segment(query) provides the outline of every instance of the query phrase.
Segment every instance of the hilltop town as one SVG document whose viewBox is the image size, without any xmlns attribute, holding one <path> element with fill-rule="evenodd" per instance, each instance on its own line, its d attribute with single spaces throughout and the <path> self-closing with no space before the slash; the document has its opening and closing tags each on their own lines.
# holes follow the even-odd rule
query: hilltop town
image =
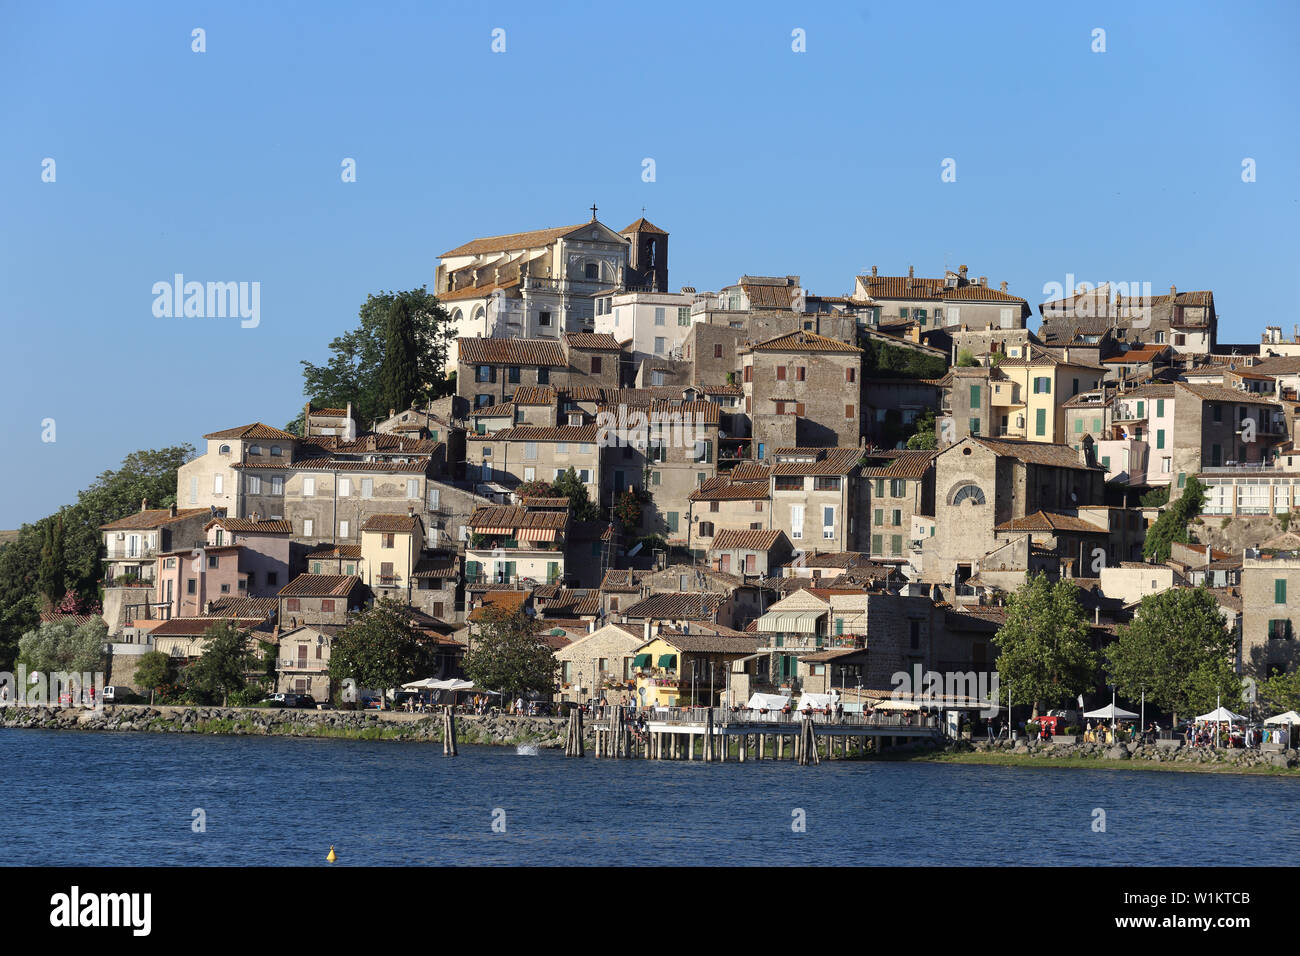
<svg viewBox="0 0 1300 956">
<path fill-rule="evenodd" d="M 103 526 L 103 617 L 110 631 L 108 683 L 132 688 L 138 655 L 156 649 L 181 662 L 199 660 L 212 627 L 227 622 L 277 646 L 274 691 L 338 699 L 328 668 L 333 642 L 359 611 L 381 598 L 398 600 L 437 656 L 432 677 L 454 678 L 487 610 L 520 611 L 536 621 L 555 662 L 554 701 L 628 700 L 642 705 L 721 704 L 761 693 L 881 693 L 898 671 L 983 672 L 994 668 L 1007 597 L 1038 573 L 1076 583 L 1095 650 L 1111 642 L 1145 597 L 1175 588 L 1208 588 L 1236 642 L 1235 672 L 1259 677 L 1294 664 L 1300 540 L 1287 526 L 1300 494 L 1300 340 L 1267 327 L 1256 344 L 1221 344 L 1213 292 L 1084 286 L 1037 304 L 970 270 L 876 269 L 853 278 L 850 295 L 816 295 L 795 276 L 748 276 L 715 291 L 669 287 L 669 233 L 642 217 L 615 232 L 593 210 L 589 222 L 469 241 L 441 254 L 433 290 L 456 332 L 447 370 L 455 373 L 455 394 L 365 422 L 352 407 L 305 406 L 300 434 L 262 423 L 196 422 L 200 453 L 179 468 L 174 506 L 150 507 Z M 1155 561 L 1143 557 L 1148 530 L 1192 486 L 1204 497 L 1190 526 Z"/>
</svg>

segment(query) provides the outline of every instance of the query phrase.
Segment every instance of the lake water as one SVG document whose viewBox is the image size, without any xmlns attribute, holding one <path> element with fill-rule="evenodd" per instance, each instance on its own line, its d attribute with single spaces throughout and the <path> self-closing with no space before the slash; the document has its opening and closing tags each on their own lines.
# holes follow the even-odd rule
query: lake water
<svg viewBox="0 0 1300 956">
<path fill-rule="evenodd" d="M 340 865 L 442 864 L 983 865 L 1156 865 L 1291 864 L 1300 845 L 1300 779 L 1181 773 L 856 762 L 715 764 L 566 758 L 554 751 L 525 755 L 512 748 L 463 747 L 459 758 L 444 758 L 437 744 L 125 733 L 3 730 L 0 735 L 5 787 L 0 809 L 0 840 L 10 864 L 111 865 L 315 865 L 335 846 Z M 206 832 L 193 832 L 194 810 L 203 810 Z M 1105 811 L 1105 832 L 1093 832 L 1097 808 Z"/>
</svg>

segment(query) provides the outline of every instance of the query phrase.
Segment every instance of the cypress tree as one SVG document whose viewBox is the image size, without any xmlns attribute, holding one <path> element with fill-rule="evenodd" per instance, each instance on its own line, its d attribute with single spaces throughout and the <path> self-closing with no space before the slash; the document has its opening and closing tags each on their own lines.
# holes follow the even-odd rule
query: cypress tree
<svg viewBox="0 0 1300 956">
<path fill-rule="evenodd" d="M 38 589 L 45 607 L 50 608 L 57 604 L 65 595 L 65 581 L 63 547 L 64 539 L 62 514 L 59 514 L 46 528 L 38 573 Z"/>
<path fill-rule="evenodd" d="M 395 300 L 387 318 L 385 332 L 385 346 L 380 378 L 382 403 L 384 409 L 402 410 L 408 408 L 419 397 L 420 385 L 418 343 L 415 326 L 405 299 L 400 297 Z"/>
</svg>

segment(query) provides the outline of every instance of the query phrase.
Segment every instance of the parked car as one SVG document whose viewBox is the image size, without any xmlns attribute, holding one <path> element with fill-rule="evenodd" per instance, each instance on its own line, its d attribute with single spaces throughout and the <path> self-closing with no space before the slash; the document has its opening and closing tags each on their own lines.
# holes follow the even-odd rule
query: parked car
<svg viewBox="0 0 1300 956">
<path fill-rule="evenodd" d="M 294 699 L 296 695 L 283 693 L 277 693 L 267 697 L 263 702 L 269 707 L 291 707 L 295 706 Z"/>
<path fill-rule="evenodd" d="M 362 708 L 367 710 L 371 709 L 380 710 L 380 698 L 369 696 L 362 698 Z"/>
<path fill-rule="evenodd" d="M 118 688 L 114 685 L 109 685 L 104 687 L 102 696 L 103 702 L 107 704 L 116 702 L 118 695 Z"/>
<path fill-rule="evenodd" d="M 295 695 L 295 702 L 293 706 L 302 709 L 316 709 L 318 705 L 314 697 L 309 694 L 303 694 L 301 695 Z"/>
</svg>

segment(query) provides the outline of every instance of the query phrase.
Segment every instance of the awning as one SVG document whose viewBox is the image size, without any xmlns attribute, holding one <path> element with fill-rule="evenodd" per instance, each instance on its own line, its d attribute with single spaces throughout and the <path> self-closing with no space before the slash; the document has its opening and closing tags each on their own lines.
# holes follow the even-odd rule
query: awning
<svg viewBox="0 0 1300 956">
<path fill-rule="evenodd" d="M 755 692 L 751 697 L 746 705 L 746 709 L 757 710 L 765 709 L 770 710 L 782 710 L 790 701 L 790 697 L 781 695 L 759 693 Z"/>
<path fill-rule="evenodd" d="M 512 535 L 515 529 L 511 528 L 487 527 L 474 527 L 470 529 L 477 533 L 485 535 Z"/>
<path fill-rule="evenodd" d="M 633 666 L 638 668 L 651 666 L 652 654 L 647 653 L 637 655 L 635 656 Z"/>
<path fill-rule="evenodd" d="M 520 537 L 532 542 L 551 541 L 555 540 L 557 534 L 556 529 L 527 529 L 520 532 Z"/>
<path fill-rule="evenodd" d="M 828 613 L 827 611 L 805 610 L 807 611 L 779 611 L 766 613 L 758 619 L 757 629 L 761 632 L 792 632 L 816 634 L 818 621 Z"/>
<path fill-rule="evenodd" d="M 661 654 L 658 660 L 658 666 L 661 668 L 666 668 L 671 669 L 676 667 L 677 656 L 673 654 Z"/>
</svg>

